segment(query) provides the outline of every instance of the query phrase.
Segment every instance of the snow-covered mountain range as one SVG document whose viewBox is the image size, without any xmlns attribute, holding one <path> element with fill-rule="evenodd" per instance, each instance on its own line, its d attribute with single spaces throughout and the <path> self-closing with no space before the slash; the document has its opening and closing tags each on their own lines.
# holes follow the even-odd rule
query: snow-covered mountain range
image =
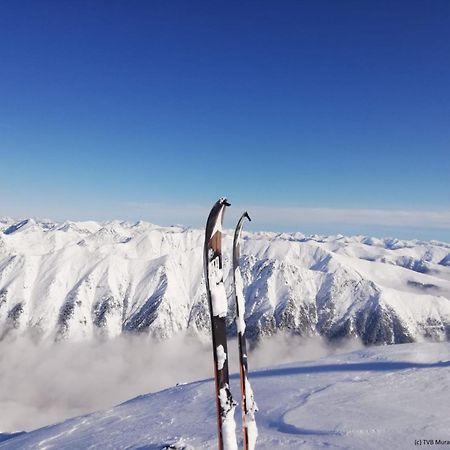
<svg viewBox="0 0 450 450">
<path fill-rule="evenodd" d="M 279 449 L 409 449 L 423 445 L 441 449 L 448 448 L 450 441 L 450 417 L 448 413 L 448 392 L 450 388 L 450 343 L 422 343 L 370 348 L 302 363 L 294 363 L 252 372 L 251 377 L 260 410 L 257 414 L 258 436 L 256 448 L 260 450 Z M 140 396 L 107 410 L 74 418 L 26 433 L 0 434 L 0 448 L 12 450 L 57 449 L 187 450 L 216 448 L 217 443 L 213 379 L 186 384 L 180 384 L 159 392 Z M 236 374 L 231 376 L 231 390 L 239 393 L 239 378 Z M 240 417 L 238 407 L 236 411 L 237 436 L 241 446 Z"/>
<path fill-rule="evenodd" d="M 126 332 L 141 332 L 164 339 L 186 329 L 201 334 L 210 328 L 203 275 L 202 255 L 204 231 L 179 227 L 161 227 L 144 222 L 63 222 L 26 220 L 18 222 L 8 218 L 0 220 L 0 337 L 28 334 L 44 339 L 90 339 L 95 336 L 113 337 Z M 247 331 L 253 339 L 282 330 L 304 335 L 318 334 L 331 338 L 358 336 L 366 343 L 399 343 L 425 339 L 446 340 L 450 339 L 450 245 L 442 242 L 407 241 L 359 236 L 349 237 L 260 232 L 243 234 L 241 266 L 245 289 Z M 232 230 L 224 235 L 225 275 L 230 273 Z M 232 321 L 233 309 L 230 304 L 230 332 L 234 327 Z M 228 275 L 226 282 L 228 293 L 230 288 Z"/>
</svg>

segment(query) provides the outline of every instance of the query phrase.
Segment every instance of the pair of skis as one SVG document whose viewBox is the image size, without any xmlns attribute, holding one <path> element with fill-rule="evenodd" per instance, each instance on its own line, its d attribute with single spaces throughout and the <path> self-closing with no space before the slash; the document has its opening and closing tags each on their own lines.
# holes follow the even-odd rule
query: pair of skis
<svg viewBox="0 0 450 450">
<path fill-rule="evenodd" d="M 206 226 L 204 250 L 204 268 L 207 294 L 210 311 L 213 349 L 218 430 L 218 450 L 237 450 L 234 415 L 236 404 L 232 397 L 229 385 L 228 357 L 226 331 L 226 319 L 228 308 L 227 297 L 223 281 L 222 258 L 222 227 L 225 208 L 230 205 L 226 198 L 220 198 L 214 205 L 208 217 Z M 233 296 L 236 303 L 236 324 L 238 333 L 242 415 L 243 425 L 243 444 L 244 450 L 254 450 L 257 434 L 257 429 L 254 416 L 257 408 L 248 378 L 248 370 L 244 320 L 245 304 L 243 293 L 243 284 L 239 266 L 240 252 L 240 237 L 245 219 L 251 220 L 246 211 L 240 218 L 235 231 L 233 243 Z"/>
</svg>

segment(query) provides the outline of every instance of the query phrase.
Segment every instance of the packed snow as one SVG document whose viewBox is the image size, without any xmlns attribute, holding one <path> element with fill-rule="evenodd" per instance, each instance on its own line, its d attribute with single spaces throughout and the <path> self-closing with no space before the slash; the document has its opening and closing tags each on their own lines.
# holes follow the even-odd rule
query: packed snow
<svg viewBox="0 0 450 450">
<path fill-rule="evenodd" d="M 227 355 L 222 344 L 217 347 L 217 366 L 218 370 L 222 370 L 224 365 L 227 358 Z"/>
<path fill-rule="evenodd" d="M 246 326 L 244 316 L 245 318 L 245 303 L 244 296 L 243 291 L 244 293 L 244 287 L 241 274 L 239 267 L 236 267 L 234 273 L 237 304 L 237 309 L 240 314 L 236 314 L 236 321 L 237 333 L 241 333 L 243 335 L 245 331 Z"/>
<path fill-rule="evenodd" d="M 257 449 L 318 449 L 322 448 L 373 449 L 387 448 L 408 449 L 432 440 L 435 448 L 448 448 L 448 444 L 438 444 L 450 440 L 450 408 L 448 396 L 450 389 L 450 343 L 415 343 L 391 346 L 378 346 L 307 362 L 290 364 L 254 371 L 249 375 L 259 404 Z M 161 450 L 165 448 L 206 449 L 216 448 L 217 425 L 215 416 L 214 383 L 211 379 L 173 387 L 153 394 L 139 396 L 111 409 L 75 418 L 24 434 L 0 435 L 0 448 L 11 449 L 134 449 Z M 231 386 L 233 392 L 239 392 L 239 377 L 234 373 Z M 236 432 L 238 444 L 242 445 L 242 435 L 238 426 Z"/>
<path fill-rule="evenodd" d="M 258 433 L 258 429 L 257 427 L 255 415 L 258 410 L 258 408 L 254 398 L 253 390 L 247 376 L 247 374 L 244 379 L 245 387 L 245 396 L 246 400 L 247 412 L 242 411 L 242 414 L 245 414 L 245 420 L 244 422 L 247 429 L 248 449 L 251 450 L 255 449 Z"/>
<path fill-rule="evenodd" d="M 236 407 L 236 403 L 232 397 L 229 385 L 225 384 L 225 386 L 219 390 L 219 398 L 221 409 L 224 412 L 220 419 L 221 421 L 221 428 L 223 447 L 224 450 L 237 450 L 236 429 L 236 425 L 234 417 Z"/>
<path fill-rule="evenodd" d="M 219 258 L 215 257 L 208 265 L 209 275 L 209 288 L 211 295 L 211 300 L 212 312 L 213 316 L 226 317 L 228 310 L 228 301 L 223 279 L 223 270 L 219 266 Z"/>
</svg>

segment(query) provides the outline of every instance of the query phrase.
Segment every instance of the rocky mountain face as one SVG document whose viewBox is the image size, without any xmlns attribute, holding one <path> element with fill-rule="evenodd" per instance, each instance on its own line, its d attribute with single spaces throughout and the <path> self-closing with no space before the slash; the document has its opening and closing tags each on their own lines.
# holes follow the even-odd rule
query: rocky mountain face
<svg viewBox="0 0 450 450">
<path fill-rule="evenodd" d="M 143 333 L 165 339 L 185 330 L 201 334 L 207 333 L 210 325 L 203 275 L 202 254 L 204 234 L 202 230 L 157 226 L 143 222 L 73 222 L 57 223 L 46 221 L 0 219 L 0 338 L 29 335 L 36 339 L 77 340 L 114 337 L 122 333 Z M 440 242 L 406 241 L 355 236 L 306 236 L 299 234 L 260 233 L 243 234 L 241 266 L 245 289 L 247 332 L 252 340 L 282 331 L 308 336 L 318 334 L 333 339 L 358 335 L 365 343 L 400 343 L 427 339 L 450 340 L 450 245 Z M 224 235 L 224 259 L 227 289 L 230 295 L 232 231 Z M 229 328 L 234 333 L 233 306 L 230 301 Z"/>
</svg>

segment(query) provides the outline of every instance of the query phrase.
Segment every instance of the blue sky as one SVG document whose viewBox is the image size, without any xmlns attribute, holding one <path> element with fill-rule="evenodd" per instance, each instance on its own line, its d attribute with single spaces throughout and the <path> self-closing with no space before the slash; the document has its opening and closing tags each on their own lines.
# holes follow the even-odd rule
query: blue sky
<svg viewBox="0 0 450 450">
<path fill-rule="evenodd" d="M 357 233 L 450 240 L 450 3 L 446 1 L 386 1 L 368 2 L 346 1 L 223 2 L 215 1 L 8 1 L 0 3 L 0 215 L 52 217 L 58 219 L 144 219 L 163 224 L 180 223 L 201 227 L 209 209 L 218 196 L 226 194 L 232 203 L 229 226 L 244 207 L 255 211 L 252 229 L 294 230 L 327 233 Z"/>
</svg>

